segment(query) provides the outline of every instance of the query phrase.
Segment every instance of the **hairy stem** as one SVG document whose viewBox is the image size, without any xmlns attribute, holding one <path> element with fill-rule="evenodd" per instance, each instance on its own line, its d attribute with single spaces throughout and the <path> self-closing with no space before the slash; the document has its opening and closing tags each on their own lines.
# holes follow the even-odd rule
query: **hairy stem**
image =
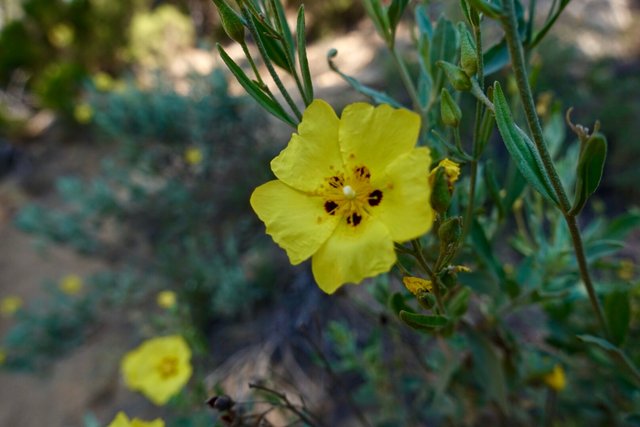
<svg viewBox="0 0 640 427">
<path fill-rule="evenodd" d="M 589 271 L 581 235 L 575 216 L 569 215 L 570 204 L 543 138 L 543 132 L 541 124 L 535 110 L 535 105 L 531 89 L 529 85 L 522 44 L 518 36 L 514 0 L 503 0 L 504 14 L 501 18 L 501 23 L 504 30 L 521 101 L 523 105 L 527 122 L 535 143 L 536 149 L 541 157 L 545 171 L 549 177 L 560 204 L 560 208 L 568 225 L 572 240 L 581 277 L 587 291 L 593 309 L 596 314 L 598 322 L 606 337 L 609 337 L 608 330 L 602 308 L 597 296 Z"/>
</svg>

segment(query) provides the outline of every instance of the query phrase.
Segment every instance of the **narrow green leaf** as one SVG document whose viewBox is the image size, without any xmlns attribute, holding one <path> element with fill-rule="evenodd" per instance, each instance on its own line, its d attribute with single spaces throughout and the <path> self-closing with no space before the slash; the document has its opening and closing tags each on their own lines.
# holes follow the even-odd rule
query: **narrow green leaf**
<svg viewBox="0 0 640 427">
<path fill-rule="evenodd" d="M 399 292 L 395 292 L 390 296 L 388 304 L 393 313 L 399 316 L 400 312 L 403 311 L 411 313 L 415 313 L 415 310 L 405 303 L 405 296 Z"/>
<path fill-rule="evenodd" d="M 627 337 L 631 316 L 631 311 L 629 293 L 625 291 L 615 291 L 606 296 L 605 302 L 605 315 L 607 320 L 607 324 L 613 344 L 618 345 L 622 345 Z"/>
<path fill-rule="evenodd" d="M 471 294 L 471 289 L 465 286 L 450 299 L 446 304 L 447 308 L 447 313 L 455 318 L 459 318 L 465 314 L 467 310 L 469 301 Z"/>
<path fill-rule="evenodd" d="M 502 69 L 510 63 L 510 59 L 506 39 L 503 38 L 502 40 L 491 47 L 483 54 L 484 70 L 485 76 L 487 76 Z"/>
<path fill-rule="evenodd" d="M 418 5 L 415 10 L 415 19 L 419 30 L 421 35 L 426 35 L 430 40 L 433 35 L 433 28 L 428 14 L 424 5 Z"/>
<path fill-rule="evenodd" d="M 489 1 L 483 0 L 467 0 L 472 7 L 483 13 L 489 17 L 495 19 L 499 18 L 502 13 L 503 13 L 502 9 L 498 6 Z"/>
<path fill-rule="evenodd" d="M 459 39 L 457 30 L 453 24 L 443 16 L 441 16 L 438 21 L 432 39 L 432 46 L 430 50 L 430 55 L 431 69 L 435 69 L 435 64 L 440 60 L 452 63 L 456 63 L 456 59 L 459 51 Z"/>
<path fill-rule="evenodd" d="M 363 4 L 368 15 L 374 24 L 379 34 L 385 41 L 390 42 L 392 38 L 392 34 L 388 20 L 387 14 L 385 12 L 380 1 L 381 0 L 363 0 Z"/>
<path fill-rule="evenodd" d="M 399 313 L 400 318 L 409 326 L 418 330 L 433 331 L 434 329 L 442 327 L 448 324 L 449 320 L 447 317 L 438 315 L 424 315 L 401 310 Z"/>
<path fill-rule="evenodd" d="M 392 0 L 391 4 L 387 10 L 387 15 L 391 30 L 394 34 L 397 26 L 408 4 L 409 0 Z"/>
<path fill-rule="evenodd" d="M 495 257 L 493 250 L 481 224 L 477 220 L 473 220 L 471 228 L 470 236 L 473 242 L 474 252 L 483 263 L 490 269 L 501 284 L 504 283 L 506 276 L 501 264 Z"/>
<path fill-rule="evenodd" d="M 508 414 L 507 388 L 505 371 L 500 354 L 486 337 L 474 331 L 470 331 L 467 335 L 473 357 L 473 371 L 477 380 L 487 392 L 490 399 L 497 403 L 504 413 Z"/>
<path fill-rule="evenodd" d="M 357 91 L 371 98 L 375 102 L 381 104 L 388 104 L 396 108 L 402 108 L 402 105 L 390 96 L 383 92 L 378 91 L 361 83 L 356 79 L 340 71 L 334 63 L 333 59 L 337 54 L 337 50 L 331 49 L 327 54 L 327 58 L 330 68 L 341 76 L 347 83 Z"/>
<path fill-rule="evenodd" d="M 507 102 L 500 86 L 496 81 L 494 88 L 495 119 L 499 130 L 506 147 L 515 163 L 517 167 L 529 184 L 533 186 L 538 192 L 554 204 L 558 205 L 558 201 L 548 176 L 544 170 L 542 160 L 533 143 L 529 138 L 514 122 Z"/>
<path fill-rule="evenodd" d="M 623 351 L 605 339 L 590 335 L 577 335 L 577 338 L 583 342 L 593 345 L 606 352 L 613 362 L 624 370 L 631 374 L 631 376 L 636 380 L 636 384 L 640 384 L 640 373 L 634 364 Z"/>
<path fill-rule="evenodd" d="M 304 5 L 301 5 L 298 11 L 296 32 L 297 40 L 298 58 L 302 76 L 305 93 L 305 103 L 307 106 L 313 101 L 314 93 L 306 50 L 305 23 Z"/>
<path fill-rule="evenodd" d="M 295 48 L 294 41 L 291 30 L 287 21 L 284 9 L 280 0 L 270 0 L 272 7 L 275 11 L 277 22 L 278 27 L 281 31 L 284 38 L 284 46 L 288 51 L 291 58 L 295 58 Z"/>
<path fill-rule="evenodd" d="M 263 21 L 253 16 L 249 16 L 253 23 L 257 32 L 257 37 L 259 37 L 265 49 L 269 60 L 283 69 L 292 74 L 295 70 L 291 70 L 281 39 L 281 36 L 275 36 L 272 34 L 273 30 L 266 26 Z"/>
<path fill-rule="evenodd" d="M 273 115 L 281 120 L 294 127 L 296 126 L 296 122 L 286 113 L 279 103 L 270 97 L 255 83 L 251 80 L 237 64 L 233 61 L 219 43 L 217 46 L 220 56 L 240 84 L 247 92 L 254 99 L 266 110 Z"/>
</svg>

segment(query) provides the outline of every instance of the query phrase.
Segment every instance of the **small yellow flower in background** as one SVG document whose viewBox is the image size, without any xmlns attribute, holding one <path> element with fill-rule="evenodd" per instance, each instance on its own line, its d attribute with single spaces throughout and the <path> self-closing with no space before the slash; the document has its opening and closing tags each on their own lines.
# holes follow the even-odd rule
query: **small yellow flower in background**
<svg viewBox="0 0 640 427">
<path fill-rule="evenodd" d="M 76 295 L 81 292 L 83 287 L 83 283 L 82 278 L 77 275 L 67 275 L 62 278 L 59 284 L 59 289 L 64 293 L 68 295 Z"/>
<path fill-rule="evenodd" d="M 406 276 L 402 279 L 405 286 L 414 296 L 418 297 L 422 294 L 431 292 L 433 288 L 432 281 L 410 276 Z"/>
<path fill-rule="evenodd" d="M 551 372 L 547 374 L 542 378 L 545 384 L 551 388 L 556 391 L 561 391 L 566 388 L 566 379 L 564 371 L 560 364 L 556 364 Z"/>
<path fill-rule="evenodd" d="M 431 227 L 434 214 L 429 202 L 431 189 L 425 169 L 430 165 L 430 153 L 427 147 L 415 147 L 420 127 L 420 117 L 412 112 L 383 105 L 377 107 L 364 103 L 349 104 L 339 118 L 330 105 L 321 100 L 314 100 L 304 113 L 302 120 L 287 146 L 271 163 L 271 168 L 277 178 L 257 188 L 251 196 L 251 205 L 275 242 L 285 250 L 292 264 L 298 264 L 311 257 L 313 275 L 320 288 L 330 294 L 346 283 L 359 283 L 364 279 L 389 271 L 396 261 L 394 243 L 411 240 L 427 232 Z"/>
<path fill-rule="evenodd" d="M 75 36 L 74 29 L 70 26 L 66 24 L 57 24 L 48 32 L 47 36 L 49 40 L 55 47 L 59 48 L 63 48 L 69 46 L 73 41 Z"/>
<path fill-rule="evenodd" d="M 432 182 L 435 177 L 436 172 L 438 168 L 443 168 L 447 176 L 450 187 L 457 181 L 460 175 L 460 168 L 458 164 L 454 162 L 447 158 L 445 158 L 439 162 L 437 166 L 431 171 L 429 177 Z"/>
<path fill-rule="evenodd" d="M 0 300 L 0 314 L 6 317 L 9 317 L 16 313 L 23 305 L 23 299 L 17 296 L 9 296 Z"/>
<path fill-rule="evenodd" d="M 144 421 L 137 418 L 130 420 L 124 412 L 120 411 L 113 420 L 107 427 L 165 427 L 165 424 L 163 420 L 158 418 L 152 421 Z"/>
<path fill-rule="evenodd" d="M 86 124 L 90 122 L 93 117 L 93 109 L 89 104 L 85 103 L 80 103 L 75 106 L 74 113 L 74 117 L 78 123 L 82 124 Z"/>
<path fill-rule="evenodd" d="M 620 261 L 619 268 L 617 274 L 620 279 L 627 281 L 633 280 L 635 270 L 635 266 L 633 261 L 629 259 L 625 259 Z"/>
<path fill-rule="evenodd" d="M 184 339 L 178 335 L 169 336 L 150 339 L 125 355 L 121 363 L 121 368 L 127 387 L 131 389 L 142 393 L 157 405 L 163 405 L 183 388 L 191 376 L 192 372 L 191 360 L 191 351 Z"/>
<path fill-rule="evenodd" d="M 157 305 L 162 308 L 169 309 L 175 306 L 177 301 L 177 297 L 175 292 L 166 290 L 158 293 L 156 299 Z"/>
<path fill-rule="evenodd" d="M 108 91 L 114 88 L 115 84 L 113 78 L 108 74 L 104 72 L 97 72 L 93 77 L 93 82 L 97 90 L 104 92 Z"/>
<path fill-rule="evenodd" d="M 3 365 L 7 358 L 7 356 L 6 352 L 2 349 L 0 347 L 0 366 Z"/>
<path fill-rule="evenodd" d="M 194 166 L 196 166 L 202 163 L 204 157 L 202 152 L 199 148 L 195 147 L 190 147 L 185 150 L 184 157 L 187 164 Z"/>
</svg>

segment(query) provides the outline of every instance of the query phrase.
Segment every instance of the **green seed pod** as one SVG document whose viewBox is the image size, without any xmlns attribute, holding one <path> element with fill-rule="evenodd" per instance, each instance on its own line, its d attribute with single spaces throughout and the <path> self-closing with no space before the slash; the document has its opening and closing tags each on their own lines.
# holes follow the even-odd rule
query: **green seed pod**
<svg viewBox="0 0 640 427">
<path fill-rule="evenodd" d="M 241 18 L 236 11 L 227 4 L 225 0 L 213 0 L 218 10 L 223 29 L 230 38 L 239 43 L 244 43 L 245 37 L 245 28 Z"/>
<path fill-rule="evenodd" d="M 605 136 L 600 133 L 594 133 L 583 145 L 576 169 L 576 182 L 574 202 L 569 214 L 573 216 L 578 215 L 583 208 L 590 196 L 595 192 L 598 187 L 602 177 L 607 153 L 607 142 Z"/>
<path fill-rule="evenodd" d="M 441 60 L 437 62 L 437 66 L 441 68 L 446 74 L 449 81 L 455 90 L 462 91 L 469 91 L 472 86 L 471 81 L 468 75 L 460 68 L 452 64 Z"/>
<path fill-rule="evenodd" d="M 447 174 L 445 169 L 440 167 L 435 170 L 435 175 L 433 176 L 432 189 L 430 200 L 431 205 L 434 210 L 440 214 L 444 214 L 447 210 L 451 202 L 452 197 Z"/>
<path fill-rule="evenodd" d="M 451 127 L 458 127 L 462 116 L 462 113 L 460 108 L 455 102 L 447 89 L 443 88 L 441 92 L 441 101 L 440 105 L 441 111 L 441 117 L 444 124 Z"/>
<path fill-rule="evenodd" d="M 442 224 L 438 230 L 438 235 L 440 242 L 440 255 L 444 265 L 450 262 L 456 252 L 462 237 L 462 222 L 460 217 L 453 217 L 448 219 Z"/>
<path fill-rule="evenodd" d="M 461 36 L 460 49 L 460 66 L 469 77 L 474 76 L 477 72 L 478 68 L 477 53 L 476 46 L 471 34 L 462 22 L 459 26 L 459 31 Z"/>
</svg>

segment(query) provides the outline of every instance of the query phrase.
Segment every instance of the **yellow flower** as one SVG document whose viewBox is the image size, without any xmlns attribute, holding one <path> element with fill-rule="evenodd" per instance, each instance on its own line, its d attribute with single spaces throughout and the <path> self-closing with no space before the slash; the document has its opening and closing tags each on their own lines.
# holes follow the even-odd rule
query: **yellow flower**
<svg viewBox="0 0 640 427">
<path fill-rule="evenodd" d="M 85 124 L 89 123 L 93 117 L 93 109 L 89 104 L 85 103 L 81 103 L 76 105 L 74 111 L 74 117 L 78 123 Z"/>
<path fill-rule="evenodd" d="M 62 48 L 69 46 L 73 41 L 75 36 L 73 28 L 66 24 L 57 24 L 48 32 L 47 36 L 49 40 L 55 47 Z"/>
<path fill-rule="evenodd" d="M 2 349 L 0 347 L 0 366 L 3 365 L 7 358 L 7 356 L 6 352 Z"/>
<path fill-rule="evenodd" d="M 617 273 L 619 278 L 626 281 L 629 281 L 633 279 L 634 275 L 635 266 L 632 260 L 626 259 L 620 261 L 619 268 Z"/>
<path fill-rule="evenodd" d="M 165 424 L 163 420 L 158 418 L 152 421 L 144 421 L 137 418 L 130 420 L 124 412 L 120 411 L 113 420 L 107 427 L 165 427 Z"/>
<path fill-rule="evenodd" d="M 113 78 L 108 74 L 104 72 L 97 72 L 93 78 L 93 82 L 97 90 L 104 92 L 108 91 L 114 88 L 115 84 Z"/>
<path fill-rule="evenodd" d="M 5 316 L 9 317 L 16 313 L 22 306 L 23 302 L 22 298 L 15 296 L 9 296 L 0 300 L 0 313 Z"/>
<path fill-rule="evenodd" d="M 83 283 L 82 279 L 78 276 L 73 274 L 63 277 L 59 284 L 59 289 L 64 293 L 68 295 L 76 295 L 81 292 L 83 287 Z"/>
<path fill-rule="evenodd" d="M 157 405 L 164 405 L 168 400 L 182 389 L 192 375 L 192 367 L 190 363 L 191 351 L 186 342 L 181 336 L 175 335 L 147 340 L 138 347 L 125 355 L 121 363 L 121 368 L 127 387 L 133 390 L 139 391 Z"/>
<path fill-rule="evenodd" d="M 447 158 L 441 160 L 437 166 L 431 171 L 429 176 L 430 180 L 433 180 L 436 172 L 438 168 L 444 168 L 450 187 L 458 180 L 460 173 L 460 168 L 458 164 L 454 162 Z"/>
<path fill-rule="evenodd" d="M 556 391 L 562 391 L 566 386 L 566 379 L 564 371 L 560 364 L 556 364 L 551 372 L 547 374 L 542 378 L 545 384 L 551 388 Z"/>
<path fill-rule="evenodd" d="M 157 305 L 162 308 L 166 309 L 170 309 L 176 305 L 177 298 L 175 292 L 166 290 L 158 293 L 156 299 Z"/>
<path fill-rule="evenodd" d="M 415 147 L 420 127 L 420 117 L 412 112 L 383 105 L 376 107 L 363 103 L 351 104 L 345 108 L 340 119 L 326 101 L 314 100 L 304 114 L 297 133 L 293 134 L 288 145 L 271 163 L 272 170 L 278 179 L 266 183 L 256 189 L 251 196 L 251 205 L 276 243 L 285 250 L 292 264 L 298 264 L 311 257 L 313 274 L 320 288 L 327 293 L 332 293 L 345 283 L 358 283 L 362 280 L 388 271 L 396 261 L 394 242 L 403 242 L 418 237 L 430 229 L 434 215 L 429 203 L 431 189 L 425 171 L 431 161 L 427 147 Z"/>
<path fill-rule="evenodd" d="M 431 281 L 416 277 L 406 276 L 403 279 L 403 283 L 408 290 L 415 296 L 418 297 L 422 294 L 431 292 L 433 288 Z"/>
<path fill-rule="evenodd" d="M 203 160 L 203 154 L 201 150 L 195 147 L 190 147 L 185 150 L 184 156 L 185 160 L 189 165 L 196 166 L 200 164 Z"/>
</svg>

